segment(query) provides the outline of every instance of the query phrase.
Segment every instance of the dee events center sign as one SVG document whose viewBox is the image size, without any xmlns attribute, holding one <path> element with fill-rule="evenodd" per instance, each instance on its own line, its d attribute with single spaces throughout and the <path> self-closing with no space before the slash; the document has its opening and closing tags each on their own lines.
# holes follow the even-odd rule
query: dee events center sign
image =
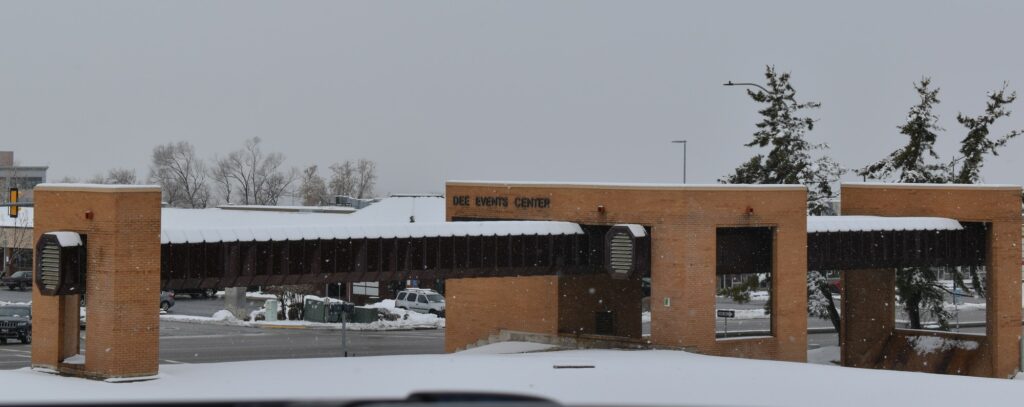
<svg viewBox="0 0 1024 407">
<path fill-rule="evenodd" d="M 536 208 L 543 209 L 549 208 L 551 203 L 551 199 L 544 197 L 518 197 L 510 198 L 506 196 L 481 196 L 471 197 L 467 195 L 452 196 L 452 205 L 457 206 L 496 207 L 508 208 L 510 204 L 514 207 L 524 209 Z"/>
</svg>

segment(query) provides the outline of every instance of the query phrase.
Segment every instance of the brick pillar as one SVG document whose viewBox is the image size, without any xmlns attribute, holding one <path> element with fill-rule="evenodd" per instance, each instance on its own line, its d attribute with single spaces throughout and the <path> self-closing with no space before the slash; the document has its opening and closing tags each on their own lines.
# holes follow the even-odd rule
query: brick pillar
<svg viewBox="0 0 1024 407">
<path fill-rule="evenodd" d="M 878 269 L 876 270 L 850 270 L 841 272 L 842 300 L 841 304 L 842 318 L 840 342 L 841 346 L 841 362 L 842 366 L 861 367 L 875 367 L 885 348 L 887 342 L 895 330 L 895 269 Z"/>
<path fill-rule="evenodd" d="M 991 349 L 992 377 L 1007 378 L 1013 377 L 1021 366 L 1021 303 L 1021 250 L 1019 244 L 1021 240 L 1021 225 L 1018 217 L 1017 221 L 993 222 L 988 238 L 989 242 L 986 269 L 987 273 L 986 312 L 986 336 Z"/>
<path fill-rule="evenodd" d="M 151 376 L 157 374 L 159 346 L 160 236 L 161 193 L 157 186 L 129 186 L 65 185 L 52 184 L 36 186 L 35 193 L 34 242 L 44 233 L 55 231 L 72 231 L 86 236 L 87 264 L 85 291 L 89 327 L 84 351 L 79 350 L 79 296 L 45 296 L 33 287 L 33 328 L 32 365 L 59 370 L 64 373 L 99 378 Z M 85 364 L 67 364 L 64 359 L 77 354 L 85 355 Z"/>
</svg>

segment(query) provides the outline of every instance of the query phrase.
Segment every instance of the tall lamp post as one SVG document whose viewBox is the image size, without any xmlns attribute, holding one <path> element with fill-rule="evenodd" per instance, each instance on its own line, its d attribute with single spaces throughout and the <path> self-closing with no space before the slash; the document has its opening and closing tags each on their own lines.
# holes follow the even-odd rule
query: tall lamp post
<svg viewBox="0 0 1024 407">
<path fill-rule="evenodd" d="M 674 140 L 670 143 L 677 144 L 683 144 L 683 183 L 686 184 L 687 182 L 687 154 L 686 150 L 687 140 Z"/>
<path fill-rule="evenodd" d="M 731 81 L 729 81 L 725 83 L 724 82 L 723 86 L 752 86 L 756 87 L 760 89 L 766 93 L 770 93 L 770 91 L 764 87 L 758 84 L 754 83 L 735 83 Z"/>
</svg>

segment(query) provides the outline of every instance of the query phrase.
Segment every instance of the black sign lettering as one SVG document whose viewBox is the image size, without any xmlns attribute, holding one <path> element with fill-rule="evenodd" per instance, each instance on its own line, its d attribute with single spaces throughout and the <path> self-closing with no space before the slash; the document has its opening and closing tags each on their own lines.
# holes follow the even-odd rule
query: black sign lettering
<svg viewBox="0 0 1024 407">
<path fill-rule="evenodd" d="M 531 208 L 539 208 L 544 209 L 550 207 L 550 198 L 531 198 L 517 197 L 514 201 L 515 206 L 518 208 L 522 208 L 526 209 Z"/>
<path fill-rule="evenodd" d="M 488 197 L 476 197 L 475 201 L 475 205 L 479 207 L 508 207 L 508 197 L 498 197 L 490 196 Z"/>
<path fill-rule="evenodd" d="M 467 195 L 463 195 L 461 196 L 453 196 L 452 198 L 452 202 L 454 206 L 469 206 L 470 204 L 469 196 Z"/>
</svg>

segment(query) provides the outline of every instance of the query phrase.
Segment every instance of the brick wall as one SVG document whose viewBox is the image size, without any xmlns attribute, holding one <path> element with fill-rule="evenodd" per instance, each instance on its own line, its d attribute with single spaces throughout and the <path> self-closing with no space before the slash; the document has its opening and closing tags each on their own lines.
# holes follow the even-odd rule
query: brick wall
<svg viewBox="0 0 1024 407">
<path fill-rule="evenodd" d="M 32 364 L 93 377 L 127 377 L 157 374 L 159 345 L 160 229 L 160 191 L 158 187 L 134 187 L 53 185 L 36 187 L 34 233 L 36 242 L 41 234 L 53 231 L 72 231 L 87 235 L 87 273 L 85 289 L 88 313 L 88 325 L 84 366 L 72 366 L 61 363 L 64 358 L 79 353 L 78 296 L 57 297 L 41 295 L 36 287 L 33 291 L 33 329 Z M 86 211 L 91 211 L 93 219 L 87 219 Z"/>
<path fill-rule="evenodd" d="M 658 346 L 685 347 L 709 354 L 755 357 L 797 361 L 806 361 L 806 190 L 801 186 L 678 186 L 551 184 L 494 184 L 449 182 L 446 190 L 448 218 L 465 217 L 529 220 L 557 220 L 596 225 L 633 223 L 650 227 L 652 239 L 652 309 L 651 342 Z M 775 228 L 773 292 L 773 337 L 715 340 L 715 300 L 716 228 L 727 226 L 766 226 Z M 475 197 L 495 197 L 509 197 L 509 206 L 475 206 Z M 550 200 L 546 207 L 515 207 L 515 198 L 545 198 Z M 457 316 L 448 313 L 449 330 L 464 323 Z M 469 206 L 454 205 L 454 197 L 469 196 Z M 670 302 L 670 306 L 663 306 L 666 297 Z M 639 314 L 639 300 L 635 308 Z"/>
<path fill-rule="evenodd" d="M 474 278 L 446 280 L 446 311 L 445 348 L 446 352 L 454 352 L 502 330 L 522 331 L 555 335 L 558 331 L 558 281 L 556 276 L 532 276 L 526 277 Z"/>
<path fill-rule="evenodd" d="M 588 335 L 597 334 L 595 312 L 612 311 L 614 324 L 614 336 L 638 339 L 642 337 L 641 309 L 642 287 L 639 279 L 621 280 L 614 279 L 606 274 L 580 276 L 559 276 L 559 299 L 558 308 L 560 333 Z"/>
<path fill-rule="evenodd" d="M 1021 310 L 1021 188 L 1016 186 L 880 184 L 843 184 L 842 189 L 842 214 L 847 215 L 926 216 L 945 217 L 965 221 L 991 223 L 987 261 L 987 288 L 986 337 L 977 356 L 990 365 L 986 367 L 972 367 L 969 373 L 973 375 L 997 377 L 1011 377 L 1020 364 Z M 845 336 L 844 346 L 861 339 L 853 328 Z M 892 294 L 878 292 L 879 297 L 869 301 L 892 301 Z M 847 278 L 853 274 L 847 271 Z"/>
</svg>

